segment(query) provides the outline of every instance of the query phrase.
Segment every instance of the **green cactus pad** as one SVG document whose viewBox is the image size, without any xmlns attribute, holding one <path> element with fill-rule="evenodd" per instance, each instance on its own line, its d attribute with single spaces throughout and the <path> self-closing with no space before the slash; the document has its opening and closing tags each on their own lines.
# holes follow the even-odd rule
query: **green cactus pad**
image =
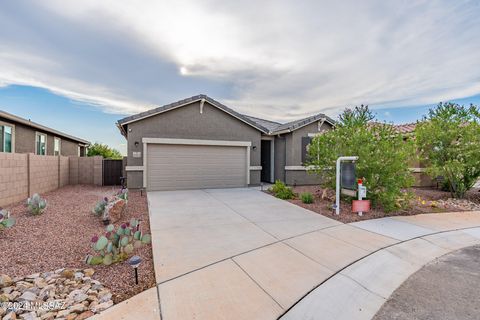
<svg viewBox="0 0 480 320">
<path fill-rule="evenodd" d="M 134 234 L 134 239 L 136 240 L 140 240 L 142 236 L 142 235 L 141 231 L 136 231 Z"/>
<path fill-rule="evenodd" d="M 143 244 L 140 240 L 135 240 L 133 243 L 134 248 L 137 249 L 141 248 Z"/>
<path fill-rule="evenodd" d="M 96 243 L 94 249 L 98 251 L 103 250 L 108 244 L 108 240 L 105 236 L 101 236 Z"/>
<path fill-rule="evenodd" d="M 108 232 L 112 232 L 115 228 L 113 224 L 109 224 L 106 228 L 107 233 Z"/>
<path fill-rule="evenodd" d="M 113 256 L 112 254 L 108 254 L 103 257 L 103 264 L 106 265 L 111 265 L 113 261 Z"/>
<path fill-rule="evenodd" d="M 133 252 L 134 248 L 132 244 L 129 244 L 125 246 L 124 251 L 125 253 L 129 255 L 130 254 Z"/>
<path fill-rule="evenodd" d="M 7 228 L 8 228 L 12 227 L 15 223 L 15 219 L 14 218 L 10 218 L 5 220 L 1 223 Z"/>
<path fill-rule="evenodd" d="M 120 240 L 120 244 L 123 248 L 124 247 L 129 243 L 129 238 L 126 236 L 124 237 Z"/>
<path fill-rule="evenodd" d="M 130 235 L 131 233 L 131 229 L 128 227 L 124 229 L 124 234 L 126 235 Z"/>
<path fill-rule="evenodd" d="M 103 257 L 101 256 L 93 256 L 90 261 L 90 264 L 93 265 L 98 265 L 103 263 Z"/>
<path fill-rule="evenodd" d="M 151 242 L 151 236 L 150 234 L 147 234 L 143 235 L 141 239 L 142 243 L 147 244 Z"/>
<path fill-rule="evenodd" d="M 111 253 L 113 248 L 113 244 L 110 242 L 109 242 L 106 248 L 107 253 Z"/>
<path fill-rule="evenodd" d="M 120 227 L 119 227 L 116 232 L 116 234 L 120 236 L 124 234 L 124 229 L 123 229 Z"/>
</svg>

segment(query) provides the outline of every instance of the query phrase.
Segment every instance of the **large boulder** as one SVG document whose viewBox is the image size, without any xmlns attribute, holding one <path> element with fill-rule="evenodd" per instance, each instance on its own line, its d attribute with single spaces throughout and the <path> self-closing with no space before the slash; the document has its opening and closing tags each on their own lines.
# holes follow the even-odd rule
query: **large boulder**
<svg viewBox="0 0 480 320">
<path fill-rule="evenodd" d="M 110 219 L 110 223 L 115 223 L 122 219 L 123 215 L 125 211 L 127 202 L 125 200 L 121 199 L 117 199 L 108 204 L 105 210 L 106 210 L 106 216 Z"/>
</svg>

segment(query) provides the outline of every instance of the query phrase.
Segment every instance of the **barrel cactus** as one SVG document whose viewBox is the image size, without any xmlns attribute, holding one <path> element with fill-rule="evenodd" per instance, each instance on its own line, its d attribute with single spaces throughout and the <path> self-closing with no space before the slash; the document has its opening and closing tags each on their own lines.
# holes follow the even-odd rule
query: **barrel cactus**
<svg viewBox="0 0 480 320">
<path fill-rule="evenodd" d="M 31 214 L 35 215 L 39 215 L 43 213 L 47 206 L 47 202 L 45 199 L 41 198 L 39 194 L 35 193 L 32 197 L 27 199 L 27 204 L 26 204 Z"/>
<path fill-rule="evenodd" d="M 87 255 L 85 262 L 88 264 L 93 265 L 100 264 L 109 265 L 126 260 L 130 254 L 143 245 L 151 242 L 151 238 L 150 234 L 143 234 L 140 228 L 140 222 L 136 219 L 132 218 L 130 221 L 122 224 L 116 228 L 112 223 L 105 228 L 105 235 L 95 236 L 91 238 L 92 248 L 95 252 L 95 255 Z"/>
<path fill-rule="evenodd" d="M 0 208 L 0 231 L 1 231 L 7 228 L 11 228 L 15 223 L 16 222 L 14 218 L 10 217 L 10 212 L 6 210 Z"/>
</svg>

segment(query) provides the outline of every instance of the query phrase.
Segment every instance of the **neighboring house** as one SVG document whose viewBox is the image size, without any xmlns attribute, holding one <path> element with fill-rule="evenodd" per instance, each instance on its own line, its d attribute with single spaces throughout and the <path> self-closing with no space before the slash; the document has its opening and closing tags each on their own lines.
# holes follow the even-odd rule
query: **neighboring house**
<svg viewBox="0 0 480 320">
<path fill-rule="evenodd" d="M 313 136 L 324 130 L 330 130 L 334 124 L 333 119 L 321 114 L 283 124 L 241 114 L 205 95 L 198 95 L 125 118 L 117 122 L 117 126 L 128 141 L 127 148 L 128 152 L 126 169 L 128 188 L 146 188 L 150 190 L 161 190 L 230 187 L 257 185 L 261 182 L 273 183 L 277 178 L 291 185 L 298 185 L 318 183 L 318 177 L 308 173 L 303 163 L 306 158 L 307 146 Z"/>
<path fill-rule="evenodd" d="M 31 121 L 8 113 L 4 111 L 0 110 L 0 152 L 13 153 L 33 153 L 39 155 L 86 156 L 86 149 L 90 143 L 87 141 L 44 126 Z"/>
<path fill-rule="evenodd" d="M 414 186 L 419 187 L 429 187 L 436 186 L 437 182 L 425 173 L 425 168 L 421 161 L 416 160 L 411 163 L 411 168 L 410 168 L 415 179 Z M 416 123 L 408 123 L 406 124 L 393 125 L 395 131 L 404 136 L 404 140 L 414 136 L 415 133 Z"/>
</svg>

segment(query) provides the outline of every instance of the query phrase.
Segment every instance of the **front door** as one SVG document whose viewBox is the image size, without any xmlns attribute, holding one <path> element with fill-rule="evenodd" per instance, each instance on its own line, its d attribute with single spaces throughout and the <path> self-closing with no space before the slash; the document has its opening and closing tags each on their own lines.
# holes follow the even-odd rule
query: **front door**
<svg viewBox="0 0 480 320">
<path fill-rule="evenodd" d="M 261 164 L 262 168 L 261 173 L 261 181 L 264 182 L 272 182 L 271 171 L 271 145 L 272 141 L 270 140 L 262 140 L 261 143 Z"/>
</svg>

